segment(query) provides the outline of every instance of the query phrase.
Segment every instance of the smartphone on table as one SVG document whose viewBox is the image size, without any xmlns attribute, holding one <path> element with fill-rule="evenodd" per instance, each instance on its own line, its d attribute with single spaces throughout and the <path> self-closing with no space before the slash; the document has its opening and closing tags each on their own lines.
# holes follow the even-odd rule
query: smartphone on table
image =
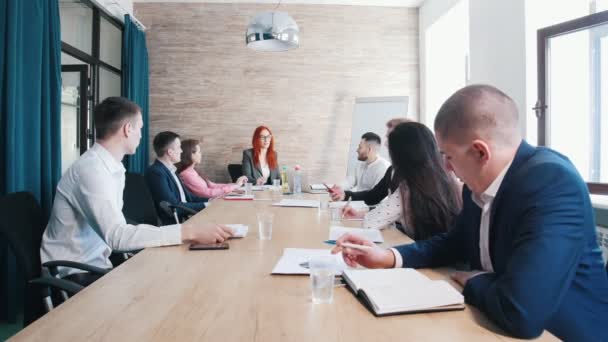
<svg viewBox="0 0 608 342">
<path fill-rule="evenodd" d="M 218 250 L 229 249 L 229 245 L 226 241 L 221 243 L 203 244 L 190 244 L 189 249 L 190 250 Z"/>
</svg>

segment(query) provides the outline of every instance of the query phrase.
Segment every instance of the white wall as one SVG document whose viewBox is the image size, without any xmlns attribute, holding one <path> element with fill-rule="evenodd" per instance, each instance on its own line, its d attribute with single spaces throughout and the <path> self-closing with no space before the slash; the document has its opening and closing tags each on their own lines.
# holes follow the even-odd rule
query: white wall
<svg viewBox="0 0 608 342">
<path fill-rule="evenodd" d="M 525 0 L 470 0 L 470 83 L 485 83 L 495 86 L 505 92 L 516 102 L 520 115 L 520 122 L 522 131 L 525 135 L 526 121 L 524 117 L 526 110 L 526 79 Z"/>
<path fill-rule="evenodd" d="M 466 66 L 469 52 L 469 7 L 468 0 L 449 0 L 445 1 L 427 1 L 424 6 L 419 9 L 420 21 L 419 25 L 421 60 L 421 108 L 420 121 L 432 128 L 437 111 L 443 102 L 454 92 L 467 84 L 468 74 Z"/>
<path fill-rule="evenodd" d="M 427 70 L 434 67 L 433 62 L 429 63 L 430 58 L 427 54 L 427 44 L 426 40 L 428 32 L 434 24 L 440 21 L 441 17 L 461 0 L 426 0 L 419 9 L 419 40 L 420 62 L 420 122 L 424 123 L 432 128 L 435 114 L 431 112 L 435 106 L 429 103 L 429 96 L 431 96 L 427 90 L 432 85 L 433 81 L 427 74 Z M 446 61 L 453 56 L 445 56 Z"/>
</svg>

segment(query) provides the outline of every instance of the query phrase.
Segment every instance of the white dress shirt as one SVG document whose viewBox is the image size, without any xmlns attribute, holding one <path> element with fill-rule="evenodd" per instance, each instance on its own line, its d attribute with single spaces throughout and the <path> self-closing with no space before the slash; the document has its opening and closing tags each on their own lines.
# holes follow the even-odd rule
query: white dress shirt
<svg viewBox="0 0 608 342">
<path fill-rule="evenodd" d="M 511 164 L 510 162 L 483 193 L 478 196 L 472 193 L 472 201 L 482 209 L 480 224 L 480 236 L 479 245 L 481 266 L 483 271 L 490 272 L 494 272 L 489 249 L 489 234 L 491 210 L 493 201 L 498 191 Z"/>
<path fill-rule="evenodd" d="M 391 163 L 378 155 L 376 160 L 368 164 L 367 162 L 359 162 L 355 168 L 354 173 L 349 174 L 346 179 L 342 184 L 342 188 L 345 190 L 356 191 L 363 191 L 372 189 L 377 183 L 381 181 Z"/>
<path fill-rule="evenodd" d="M 183 188 L 176 174 L 176 172 L 177 168 L 172 164 L 159 159 L 156 159 L 162 164 L 169 170 L 178 188 L 180 196 L 180 200 L 182 203 L 186 203 L 187 201 Z"/>
<path fill-rule="evenodd" d="M 143 224 L 134 226 L 127 224 L 122 212 L 125 177 L 125 168 L 102 146 L 96 143 L 76 161 L 63 175 L 58 185 L 49 222 L 43 235 L 40 254 L 42 262 L 57 260 L 75 261 L 103 268 L 112 268 L 109 258 L 112 250 L 125 251 L 165 245 L 181 244 L 181 225 L 165 226 L 161 228 Z M 58 268 L 61 277 L 82 271 L 70 268 Z"/>
<path fill-rule="evenodd" d="M 261 167 L 262 175 L 263 179 L 264 177 L 264 182 L 265 184 L 268 180 L 269 175 L 270 177 L 270 169 L 268 165 L 264 166 Z"/>
<path fill-rule="evenodd" d="M 480 238 L 479 242 L 480 260 L 483 272 L 494 272 L 489 249 L 489 240 L 490 220 L 492 204 L 508 170 L 512 163 L 512 160 L 499 174 L 483 193 L 478 196 L 473 193 L 471 194 L 471 198 L 474 203 L 482 209 L 480 224 Z M 395 268 L 400 268 L 403 264 L 403 260 L 401 254 L 394 248 L 390 248 L 395 257 Z"/>
</svg>

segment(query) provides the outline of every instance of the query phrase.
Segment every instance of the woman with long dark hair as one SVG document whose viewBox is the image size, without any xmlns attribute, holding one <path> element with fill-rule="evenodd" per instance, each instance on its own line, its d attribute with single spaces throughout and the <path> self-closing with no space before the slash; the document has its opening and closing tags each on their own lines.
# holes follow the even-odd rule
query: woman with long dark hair
<svg viewBox="0 0 608 342">
<path fill-rule="evenodd" d="M 238 179 L 235 184 L 225 184 L 215 183 L 203 174 L 199 174 L 195 169 L 197 165 L 201 164 L 202 156 L 200 141 L 193 139 L 188 139 L 181 142 L 182 153 L 180 162 L 176 164 L 178 174 L 183 183 L 191 192 L 200 197 L 213 198 L 218 197 L 231 192 L 244 184 L 248 180 L 244 176 Z"/>
<path fill-rule="evenodd" d="M 248 181 L 257 185 L 272 184 L 272 180 L 280 177 L 278 168 L 277 155 L 274 149 L 274 138 L 269 128 L 265 126 L 258 126 L 254 132 L 252 139 L 252 148 L 243 151 L 242 164 L 242 169 L 243 173 L 248 179 Z"/>
<path fill-rule="evenodd" d="M 460 210 L 461 204 L 458 184 L 453 176 L 444 169 L 443 159 L 439 151 L 434 137 L 431 131 L 424 125 L 416 122 L 408 122 L 397 125 L 388 137 L 389 152 L 395 174 L 394 178 L 399 184 L 397 190 L 370 212 L 358 211 L 345 207 L 345 217 L 364 217 L 364 227 L 371 228 L 381 228 L 396 221 L 400 222 L 404 228 L 404 232 L 414 240 L 423 240 L 446 231 Z"/>
</svg>

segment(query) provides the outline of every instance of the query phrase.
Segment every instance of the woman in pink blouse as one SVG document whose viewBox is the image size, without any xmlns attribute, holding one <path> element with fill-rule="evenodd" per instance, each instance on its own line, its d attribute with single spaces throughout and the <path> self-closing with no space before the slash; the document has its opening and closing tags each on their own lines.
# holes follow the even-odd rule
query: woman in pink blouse
<svg viewBox="0 0 608 342">
<path fill-rule="evenodd" d="M 248 181 L 246 176 L 240 177 L 235 184 L 224 184 L 214 183 L 205 176 L 199 173 L 195 170 L 195 166 L 201 164 L 202 155 L 201 152 L 200 141 L 193 139 L 188 139 L 181 142 L 182 153 L 181 160 L 177 165 L 177 172 L 182 182 L 191 192 L 200 197 L 213 198 L 222 196 L 233 191 Z"/>
</svg>

